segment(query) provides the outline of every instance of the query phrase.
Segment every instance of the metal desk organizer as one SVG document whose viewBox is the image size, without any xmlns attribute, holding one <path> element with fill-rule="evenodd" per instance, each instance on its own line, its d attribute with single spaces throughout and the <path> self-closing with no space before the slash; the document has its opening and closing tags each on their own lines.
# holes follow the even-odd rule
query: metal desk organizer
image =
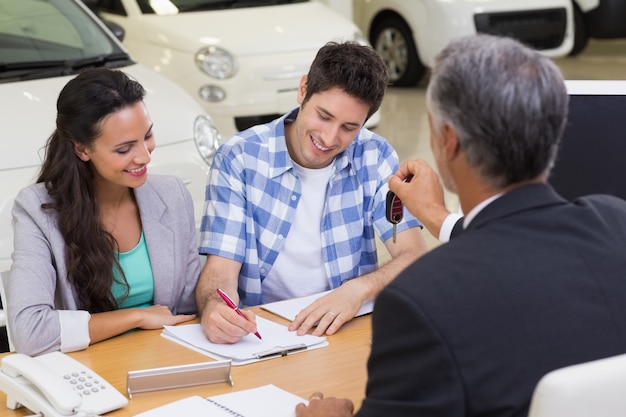
<svg viewBox="0 0 626 417">
<path fill-rule="evenodd" d="M 231 360 L 220 360 L 222 361 L 207 362 L 131 371 L 128 371 L 127 378 L 127 391 L 129 398 L 132 398 L 132 394 L 136 393 L 176 388 L 199 385 L 223 382 L 227 382 L 233 387 L 233 382 L 231 376 Z"/>
</svg>

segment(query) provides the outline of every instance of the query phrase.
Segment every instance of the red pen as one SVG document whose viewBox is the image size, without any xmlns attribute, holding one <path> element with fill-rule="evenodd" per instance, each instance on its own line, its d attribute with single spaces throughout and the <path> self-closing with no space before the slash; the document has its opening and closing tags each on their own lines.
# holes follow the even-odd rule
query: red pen
<svg viewBox="0 0 626 417">
<path fill-rule="evenodd" d="M 246 318 L 239 308 L 238 307 L 230 297 L 222 290 L 218 288 L 217 291 L 218 293 L 225 302 L 231 308 L 240 316 L 244 318 Z M 258 331 L 254 333 L 256 337 L 257 337 L 262 340 L 261 336 L 258 332 Z"/>
</svg>

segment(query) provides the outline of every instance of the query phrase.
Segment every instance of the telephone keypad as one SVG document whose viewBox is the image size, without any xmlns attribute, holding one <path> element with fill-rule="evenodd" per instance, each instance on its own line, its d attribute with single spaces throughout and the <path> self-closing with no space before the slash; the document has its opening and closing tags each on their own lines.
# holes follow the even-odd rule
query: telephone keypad
<svg viewBox="0 0 626 417">
<path fill-rule="evenodd" d="M 106 390 L 104 389 L 107 388 L 91 375 L 84 371 L 79 372 L 73 372 L 63 375 L 63 378 L 71 384 L 75 391 L 79 393 L 82 396 L 87 396 L 98 393 L 102 390 Z"/>
</svg>

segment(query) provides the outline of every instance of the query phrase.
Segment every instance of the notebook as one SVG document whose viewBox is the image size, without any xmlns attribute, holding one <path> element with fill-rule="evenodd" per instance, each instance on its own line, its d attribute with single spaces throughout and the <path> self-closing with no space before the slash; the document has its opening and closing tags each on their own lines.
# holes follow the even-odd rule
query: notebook
<svg viewBox="0 0 626 417">
<path fill-rule="evenodd" d="M 219 344 L 210 342 L 205 336 L 199 324 L 193 324 L 174 326 L 165 326 L 161 334 L 162 336 L 215 359 L 220 360 L 230 359 L 233 365 L 241 365 L 259 361 L 301 352 L 312 349 L 328 346 L 327 337 L 308 335 L 298 336 L 296 332 L 290 332 L 287 327 L 264 318 L 257 316 L 256 320 L 258 332 L 262 335 L 262 341 L 252 334 L 247 335 L 238 342 L 233 344 Z"/>
<path fill-rule="evenodd" d="M 302 403 L 308 404 L 306 400 L 274 385 L 270 384 L 259 387 L 203 398 L 199 396 L 191 396 L 136 415 L 133 417 L 170 417 L 174 416 L 195 417 L 295 417 L 295 408 L 297 404 Z"/>
<path fill-rule="evenodd" d="M 265 304 L 260 306 L 263 309 L 291 321 L 293 321 L 298 313 L 317 299 L 327 294 L 333 290 L 323 292 L 312 295 L 284 300 Z M 355 317 L 371 313 L 373 311 L 374 301 L 373 299 L 364 302 Z"/>
</svg>

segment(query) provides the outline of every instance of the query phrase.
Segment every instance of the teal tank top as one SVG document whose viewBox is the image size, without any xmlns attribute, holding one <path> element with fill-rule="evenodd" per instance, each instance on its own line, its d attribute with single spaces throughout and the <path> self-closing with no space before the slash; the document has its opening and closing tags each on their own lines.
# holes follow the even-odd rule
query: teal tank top
<svg viewBox="0 0 626 417">
<path fill-rule="evenodd" d="M 115 279 L 112 286 L 112 293 L 116 300 L 120 309 L 131 308 L 142 308 L 150 306 L 154 304 L 154 284 L 153 273 L 143 231 L 142 231 L 139 243 L 134 248 L 127 252 L 114 252 L 124 273 L 129 286 L 129 292 L 127 297 L 124 297 L 125 293 L 125 286 L 120 283 L 124 281 L 116 267 L 113 271 Z"/>
</svg>

